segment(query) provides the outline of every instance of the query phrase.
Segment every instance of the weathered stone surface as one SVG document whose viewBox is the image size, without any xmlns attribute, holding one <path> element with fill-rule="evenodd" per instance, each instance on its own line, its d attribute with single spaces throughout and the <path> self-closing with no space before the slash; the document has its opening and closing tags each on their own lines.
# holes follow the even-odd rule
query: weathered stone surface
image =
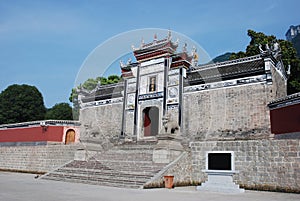
<svg viewBox="0 0 300 201">
<path fill-rule="evenodd" d="M 243 193 L 246 191 L 243 189 L 239 188 L 239 185 L 236 185 L 233 181 L 233 176 L 232 178 L 233 173 L 225 173 L 216 172 L 212 173 L 208 173 L 208 181 L 204 183 L 201 184 L 201 186 L 197 186 L 196 190 L 203 191 L 219 192 L 228 193 Z"/>
<path fill-rule="evenodd" d="M 122 119 L 122 112 L 123 110 L 122 103 L 114 103 L 116 104 L 111 104 L 82 109 L 80 114 L 81 130 L 81 141 L 86 142 L 100 144 L 103 148 L 107 148 L 111 147 L 111 143 L 112 143 L 118 139 L 121 133 Z"/>
<path fill-rule="evenodd" d="M 242 187 L 247 189 L 270 190 L 274 190 L 294 192 L 299 192 L 300 186 L 300 173 L 299 169 L 300 165 L 299 150 L 299 146 L 300 140 L 252 140 L 250 141 L 231 141 L 193 142 L 190 144 L 192 161 L 192 178 L 198 178 L 202 182 L 206 180 L 206 175 L 201 171 L 205 168 L 206 154 L 207 151 L 233 151 L 235 158 L 235 169 L 240 172 L 234 176 L 234 181 Z"/>
<path fill-rule="evenodd" d="M 191 137 L 191 139 L 204 140 L 240 139 L 268 138 L 270 134 L 270 126 L 269 111 L 266 106 L 274 97 L 272 94 L 272 85 L 257 84 L 245 86 L 226 88 L 216 90 L 204 91 L 193 93 L 186 93 L 184 96 L 183 116 L 184 120 L 183 128 L 182 132 Z"/>
<path fill-rule="evenodd" d="M 48 145 L 46 146 L 28 146 L 0 147 L 0 169 L 7 170 L 21 171 L 36 172 L 47 172 L 52 170 L 74 159 L 75 150 L 77 146 L 75 145 Z"/>
</svg>

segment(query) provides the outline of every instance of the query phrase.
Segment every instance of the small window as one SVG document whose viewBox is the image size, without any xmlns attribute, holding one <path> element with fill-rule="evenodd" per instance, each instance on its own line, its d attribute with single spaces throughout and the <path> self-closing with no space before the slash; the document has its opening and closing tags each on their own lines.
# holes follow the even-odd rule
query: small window
<svg viewBox="0 0 300 201">
<path fill-rule="evenodd" d="M 156 77 L 154 76 L 152 77 L 150 77 L 149 82 L 149 92 L 155 92 L 156 90 Z"/>
</svg>

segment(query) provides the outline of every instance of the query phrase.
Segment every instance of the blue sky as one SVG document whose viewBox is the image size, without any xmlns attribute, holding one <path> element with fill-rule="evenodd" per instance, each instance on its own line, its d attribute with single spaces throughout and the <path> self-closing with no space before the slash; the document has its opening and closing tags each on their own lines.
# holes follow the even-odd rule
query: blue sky
<svg viewBox="0 0 300 201">
<path fill-rule="evenodd" d="M 36 86 L 42 92 L 46 107 L 52 107 L 55 103 L 67 102 L 78 72 L 85 59 L 97 46 L 115 35 L 135 29 L 152 28 L 170 29 L 183 34 L 200 44 L 212 58 L 223 53 L 228 52 L 244 50 L 249 41 L 246 30 L 251 29 L 274 35 L 278 38 L 285 39 L 285 34 L 290 25 L 300 25 L 299 9 L 300 5 L 300 0 L 253 0 L 249 1 L 233 0 L 222 1 L 212 0 L 205 1 L 197 0 L 173 1 L 175 0 L 165 1 L 160 0 L 143 1 L 91 0 L 87 1 L 77 0 L 44 1 L 22 0 L 0 0 L 0 92 L 12 84 L 27 84 Z"/>
</svg>

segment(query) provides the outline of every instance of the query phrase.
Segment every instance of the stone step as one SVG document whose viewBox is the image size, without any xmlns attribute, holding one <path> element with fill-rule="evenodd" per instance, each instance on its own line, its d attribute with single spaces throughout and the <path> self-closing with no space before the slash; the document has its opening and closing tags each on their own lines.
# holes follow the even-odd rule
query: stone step
<svg viewBox="0 0 300 201">
<path fill-rule="evenodd" d="M 101 161 L 105 161 L 109 160 L 109 161 L 113 160 L 118 161 L 152 161 L 152 155 L 148 156 L 140 156 L 134 155 L 130 156 L 126 155 L 117 155 L 119 156 L 113 155 L 108 155 L 106 156 L 95 156 L 95 160 Z"/>
<path fill-rule="evenodd" d="M 152 151 L 154 147 L 153 145 L 133 145 L 135 146 L 127 145 L 119 145 L 121 146 L 113 147 L 115 148 L 111 150 L 126 151 L 144 151 L 144 152 L 148 151 Z"/>
<path fill-rule="evenodd" d="M 153 157 L 153 144 L 127 144 L 123 145 L 117 146 L 110 150 L 102 153 L 99 153 L 90 158 L 86 161 L 77 161 L 75 160 L 69 163 L 53 172 L 46 175 L 42 178 L 52 180 L 63 181 L 92 184 L 126 188 L 141 188 L 162 169 L 168 164 L 161 163 L 153 163 L 152 159 Z"/>
<path fill-rule="evenodd" d="M 166 164 L 156 163 L 158 164 L 151 162 L 153 161 L 114 161 L 116 160 L 111 161 L 107 160 L 103 161 L 93 160 L 88 162 L 84 161 L 74 161 L 66 165 L 66 167 L 75 168 L 95 169 L 102 169 L 100 170 L 109 169 L 116 169 L 122 171 L 126 171 L 124 170 L 131 171 L 129 170 L 140 171 L 155 171 L 160 169 L 164 167 Z"/>
<path fill-rule="evenodd" d="M 149 180 L 154 175 L 142 175 L 123 173 L 117 173 L 93 172 L 89 171 L 89 172 L 83 170 L 81 171 L 70 172 L 62 171 L 56 171 L 55 173 L 51 173 L 48 175 L 46 176 L 51 177 L 55 176 L 55 175 L 62 178 L 65 177 L 79 177 L 83 178 L 86 177 L 96 179 L 101 179 L 109 181 L 121 181 L 138 182 L 142 183 L 142 184 Z"/>
<path fill-rule="evenodd" d="M 125 175 L 137 177 L 146 177 L 148 178 L 153 176 L 156 172 L 152 171 L 151 172 L 141 171 L 137 172 L 129 171 L 111 170 L 104 170 L 90 169 L 86 169 L 80 168 L 82 169 L 76 168 L 66 168 L 64 167 L 57 170 L 55 171 L 68 174 L 66 173 L 79 173 L 94 174 L 101 175 L 99 174 L 115 176 L 120 175 Z"/>
<path fill-rule="evenodd" d="M 67 176 L 61 177 L 61 175 L 53 175 L 50 177 L 46 177 L 42 179 L 44 179 L 58 181 L 62 181 L 76 183 L 80 183 L 97 185 L 114 187 L 125 188 L 136 188 L 134 189 L 140 188 L 143 186 L 144 182 L 143 183 L 133 182 L 119 181 L 114 182 L 111 180 L 106 180 L 101 178 L 83 177 Z"/>
</svg>

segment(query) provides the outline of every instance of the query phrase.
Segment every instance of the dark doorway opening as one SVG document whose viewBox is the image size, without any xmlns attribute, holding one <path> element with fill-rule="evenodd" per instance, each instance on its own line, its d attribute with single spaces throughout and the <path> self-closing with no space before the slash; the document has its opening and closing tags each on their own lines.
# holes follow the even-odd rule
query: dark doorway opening
<svg viewBox="0 0 300 201">
<path fill-rule="evenodd" d="M 144 133 L 144 137 L 151 136 L 155 136 L 158 134 L 159 120 L 159 109 L 156 107 L 146 107 L 143 111 L 143 121 Z"/>
</svg>

